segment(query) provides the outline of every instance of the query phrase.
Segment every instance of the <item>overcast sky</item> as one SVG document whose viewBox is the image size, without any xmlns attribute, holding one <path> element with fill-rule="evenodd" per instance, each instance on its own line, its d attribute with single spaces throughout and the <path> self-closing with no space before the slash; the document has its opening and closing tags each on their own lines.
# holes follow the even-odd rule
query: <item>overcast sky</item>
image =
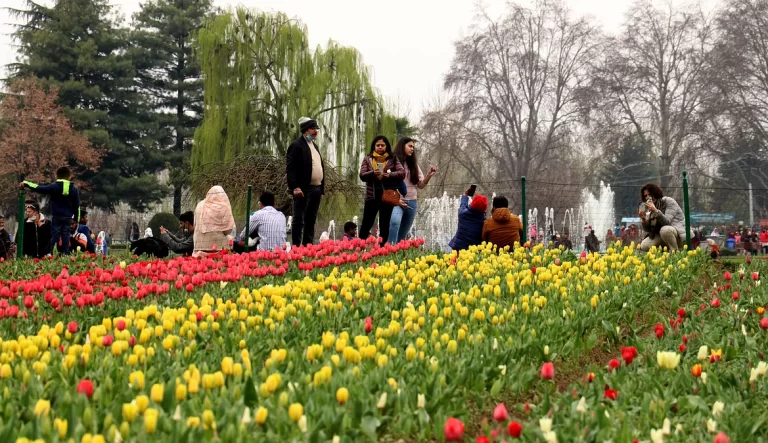
<svg viewBox="0 0 768 443">
<path fill-rule="evenodd" d="M 362 55 L 365 63 L 371 66 L 374 76 L 373 83 L 385 97 L 409 112 L 412 120 L 417 121 L 423 108 L 433 101 L 440 91 L 444 75 L 449 68 L 453 55 L 453 43 L 466 34 L 477 11 L 477 0 L 392 0 L 375 3 L 369 0 L 273 0 L 251 1 L 214 0 L 215 5 L 224 8 L 242 6 L 267 11 L 281 11 L 301 19 L 307 26 L 312 47 L 332 39 L 344 45 L 355 47 Z M 589 15 L 608 32 L 618 29 L 632 0 L 572 0 L 567 3 L 577 14 Z M 0 65 L 4 66 L 15 60 L 16 54 L 10 36 L 12 19 L 5 9 L 0 14 Z M 140 7 L 140 2 L 135 0 L 110 0 L 128 20 Z M 482 3 L 495 15 L 502 11 L 506 2 L 501 0 L 486 0 Z M 25 0 L 2 0 L 1 4 L 14 8 L 23 8 Z M 703 0 L 705 4 L 712 5 L 715 0 Z M 53 0 L 41 0 L 45 4 L 53 4 Z"/>
</svg>

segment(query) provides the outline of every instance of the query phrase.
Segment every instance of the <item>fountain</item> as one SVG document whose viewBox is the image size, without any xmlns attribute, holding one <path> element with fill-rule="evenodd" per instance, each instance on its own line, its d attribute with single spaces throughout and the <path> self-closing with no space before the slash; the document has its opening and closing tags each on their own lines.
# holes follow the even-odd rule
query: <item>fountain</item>
<svg viewBox="0 0 768 443">
<path fill-rule="evenodd" d="M 578 207 L 566 209 L 563 215 L 562 230 L 557 231 L 555 209 L 549 206 L 544 209 L 543 225 L 539 219 L 539 210 L 535 208 L 528 209 L 529 239 L 542 237 L 546 242 L 553 234 L 568 232 L 575 248 L 580 249 L 584 247 L 584 239 L 588 233 L 583 228 L 591 226 L 605 249 L 605 236 L 608 229 L 615 225 L 614 210 L 614 201 L 615 195 L 610 186 L 601 182 L 597 195 L 592 194 L 587 188 L 582 190 Z M 427 247 L 437 250 L 449 251 L 448 244 L 456 231 L 458 223 L 457 215 L 461 197 L 450 196 L 445 192 L 441 197 L 426 198 L 420 201 L 418 212 L 411 235 L 423 238 Z"/>
</svg>

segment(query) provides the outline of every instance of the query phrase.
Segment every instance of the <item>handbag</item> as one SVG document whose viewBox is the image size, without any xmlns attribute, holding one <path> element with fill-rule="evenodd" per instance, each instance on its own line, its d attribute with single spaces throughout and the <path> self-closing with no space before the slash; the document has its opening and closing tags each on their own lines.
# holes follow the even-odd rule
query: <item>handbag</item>
<svg viewBox="0 0 768 443">
<path fill-rule="evenodd" d="M 401 198 L 400 194 L 397 190 L 393 189 L 385 189 L 382 195 L 382 202 L 389 205 L 394 206 L 399 206 Z"/>
<path fill-rule="evenodd" d="M 401 199 L 401 195 L 397 190 L 393 189 L 383 189 L 383 192 L 381 201 L 385 204 L 392 206 L 399 206 Z M 368 159 L 373 170 L 374 166 L 373 160 Z M 384 188 L 383 182 L 381 185 Z"/>
</svg>

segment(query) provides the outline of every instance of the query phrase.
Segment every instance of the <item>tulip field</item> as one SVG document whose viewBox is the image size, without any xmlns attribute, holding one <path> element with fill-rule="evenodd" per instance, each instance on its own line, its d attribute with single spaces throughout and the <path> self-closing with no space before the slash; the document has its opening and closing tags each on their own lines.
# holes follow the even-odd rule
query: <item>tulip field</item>
<svg viewBox="0 0 768 443">
<path fill-rule="evenodd" d="M 760 281 L 768 262 L 756 259 L 736 265 L 713 262 L 701 251 L 638 253 L 633 245 L 612 245 L 605 254 L 577 255 L 539 246 L 498 252 L 486 244 L 455 255 L 426 251 L 420 239 L 380 248 L 373 239 L 336 242 L 278 252 L 223 253 L 202 259 L 141 260 L 81 255 L 62 259 L 0 263 L 0 442 L 55 441 L 271 442 L 460 441 L 468 442 L 554 441 L 708 441 L 723 442 L 768 441 L 768 367 L 764 353 L 768 348 L 768 292 Z"/>
</svg>

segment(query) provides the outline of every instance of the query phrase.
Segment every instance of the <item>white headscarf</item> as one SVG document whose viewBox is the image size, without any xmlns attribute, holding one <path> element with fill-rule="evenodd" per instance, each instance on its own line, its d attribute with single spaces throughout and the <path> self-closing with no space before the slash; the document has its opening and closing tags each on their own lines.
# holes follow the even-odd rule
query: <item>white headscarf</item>
<svg viewBox="0 0 768 443">
<path fill-rule="evenodd" d="M 211 188 L 208 192 L 205 199 L 201 203 L 199 222 L 199 226 L 195 226 L 195 230 L 199 230 L 203 233 L 216 232 L 224 232 L 228 233 L 235 229 L 235 222 L 233 217 L 229 199 L 223 188 L 217 185 Z"/>
</svg>

